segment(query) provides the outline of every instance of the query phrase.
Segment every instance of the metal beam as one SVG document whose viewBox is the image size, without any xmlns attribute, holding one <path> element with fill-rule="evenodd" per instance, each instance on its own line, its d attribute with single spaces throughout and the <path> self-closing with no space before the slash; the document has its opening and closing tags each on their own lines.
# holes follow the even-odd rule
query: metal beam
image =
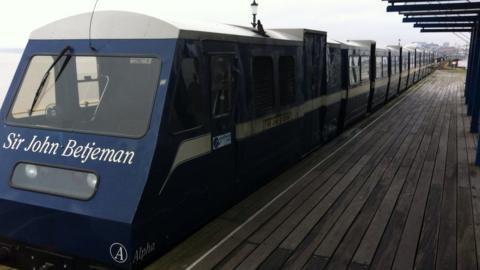
<svg viewBox="0 0 480 270">
<path fill-rule="evenodd" d="M 469 14 L 474 16 L 480 14 L 480 9 L 477 10 L 473 9 L 471 10 L 465 10 L 445 11 L 440 11 L 434 10 L 417 12 L 413 11 L 409 11 L 399 12 L 401 15 L 412 16 L 424 16 L 433 15 L 431 16 L 438 15 L 460 15 Z"/>
<path fill-rule="evenodd" d="M 471 28 L 475 26 L 475 24 L 473 23 L 415 23 L 414 26 L 416 28 L 451 28 L 449 27 L 458 28 Z"/>
<path fill-rule="evenodd" d="M 419 2 L 446 2 L 459 1 L 457 0 L 435 0 L 437 1 L 429 0 L 381 0 L 384 1 L 388 1 L 390 3 L 402 3 Z"/>
<path fill-rule="evenodd" d="M 445 28 L 443 29 L 421 29 L 421 32 L 426 33 L 444 33 L 451 32 L 449 33 L 458 32 L 472 32 L 472 28 L 459 28 L 455 29 L 451 28 Z"/>
<path fill-rule="evenodd" d="M 441 4 L 443 3 L 433 4 L 422 4 L 414 5 L 416 4 L 400 5 L 393 5 L 387 7 L 387 12 L 391 12 L 412 11 L 417 11 L 440 10 L 457 10 L 476 9 L 480 9 L 480 2 L 474 2 L 470 3 L 449 3 Z"/>
<path fill-rule="evenodd" d="M 443 16 L 441 17 L 411 17 L 405 18 L 404 17 L 403 22 L 410 22 L 414 23 L 419 22 L 474 22 L 479 20 L 480 18 L 479 16 Z"/>
</svg>

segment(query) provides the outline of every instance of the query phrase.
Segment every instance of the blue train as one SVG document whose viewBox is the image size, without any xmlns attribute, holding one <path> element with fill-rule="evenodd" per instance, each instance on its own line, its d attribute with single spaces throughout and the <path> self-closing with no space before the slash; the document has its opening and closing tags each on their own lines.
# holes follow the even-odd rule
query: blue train
<svg viewBox="0 0 480 270">
<path fill-rule="evenodd" d="M 135 13 L 115 11 L 96 12 L 89 32 L 90 14 L 82 14 L 58 21 L 33 31 L 1 110 L 2 115 L 0 165 L 0 264 L 26 269 L 140 269 L 214 217 L 257 188 L 282 169 L 298 160 L 401 93 L 430 73 L 434 66 L 434 54 L 411 47 L 377 48 L 374 41 L 351 41 L 344 43 L 328 40 L 325 32 L 303 29 L 279 29 L 260 32 L 250 28 L 218 24 L 190 24 L 174 23 Z"/>
</svg>

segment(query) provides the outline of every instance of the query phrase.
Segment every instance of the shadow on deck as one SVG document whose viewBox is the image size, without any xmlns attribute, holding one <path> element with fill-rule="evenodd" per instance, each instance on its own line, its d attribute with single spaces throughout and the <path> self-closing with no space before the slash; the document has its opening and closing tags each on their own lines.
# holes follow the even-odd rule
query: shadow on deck
<svg viewBox="0 0 480 270">
<path fill-rule="evenodd" d="M 323 269 L 432 269 L 436 268 L 455 269 L 477 269 L 479 256 L 475 241 L 480 235 L 480 173 L 474 165 L 476 139 L 468 131 L 469 124 L 463 97 L 465 74 L 451 71 L 437 71 L 395 101 L 362 123 L 365 129 L 352 131 L 314 153 L 203 228 L 152 265 L 150 269 Z"/>
</svg>

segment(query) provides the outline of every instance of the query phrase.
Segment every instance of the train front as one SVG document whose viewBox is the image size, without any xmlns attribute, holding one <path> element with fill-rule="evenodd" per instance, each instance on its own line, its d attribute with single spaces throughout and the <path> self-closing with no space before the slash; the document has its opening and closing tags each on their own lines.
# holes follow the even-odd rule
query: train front
<svg viewBox="0 0 480 270">
<path fill-rule="evenodd" d="M 58 21 L 34 31 L 29 41 L 1 110 L 2 124 L 0 132 L 0 263 L 23 269 L 102 269 L 102 266 L 130 268 L 139 263 L 134 249 L 143 243 L 132 243 L 132 224 L 148 178 L 156 146 L 171 65 L 175 47 L 175 30 L 167 25 L 157 25 L 153 18 L 131 13 L 106 11 L 80 15 Z M 148 249 L 155 249 L 148 242 Z"/>
</svg>

